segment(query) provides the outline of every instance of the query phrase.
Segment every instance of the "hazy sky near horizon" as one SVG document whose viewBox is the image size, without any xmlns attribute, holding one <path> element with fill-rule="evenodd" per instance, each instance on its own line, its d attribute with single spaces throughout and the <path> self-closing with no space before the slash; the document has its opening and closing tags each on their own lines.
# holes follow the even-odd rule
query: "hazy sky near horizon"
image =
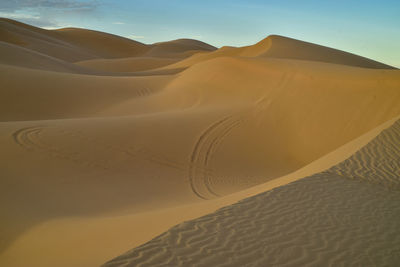
<svg viewBox="0 0 400 267">
<path fill-rule="evenodd" d="M 337 48 L 400 67 L 400 0 L 325 0 L 283 0 L 279 1 L 263 0 L 118 0 L 0 0 L 0 16 L 14 19 L 37 26 L 46 28 L 75 27 L 94 29 L 120 35 L 146 43 L 151 43 L 181 38 L 191 38 L 200 40 L 219 47 L 225 45 L 240 46 L 253 44 L 271 34 L 277 34 Z"/>
</svg>

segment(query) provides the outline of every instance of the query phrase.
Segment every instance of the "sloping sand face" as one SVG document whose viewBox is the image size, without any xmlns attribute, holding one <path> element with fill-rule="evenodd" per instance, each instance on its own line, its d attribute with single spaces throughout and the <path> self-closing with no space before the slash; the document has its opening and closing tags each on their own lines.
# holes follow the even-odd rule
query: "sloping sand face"
<svg viewBox="0 0 400 267">
<path fill-rule="evenodd" d="M 75 28 L 67 28 L 56 30 L 45 30 L 5 18 L 0 18 L 0 42 L 4 42 L 10 45 L 16 46 L 31 50 L 33 53 L 46 55 L 49 57 L 68 62 L 74 62 L 95 59 L 111 59 L 143 56 L 148 57 L 157 57 L 184 58 L 189 56 L 196 52 L 212 51 L 217 48 L 196 40 L 178 40 L 156 44 L 148 45 L 126 38 L 106 33 L 90 30 Z M 0 63 L 4 63 L 1 57 Z M 19 64 L 23 64 L 23 62 L 15 62 Z"/>
<path fill-rule="evenodd" d="M 198 41 L 185 39 L 147 45 L 109 34 L 81 29 L 43 30 L 13 21 L 0 19 L 0 52 L 7 54 L 0 59 L 0 207 L 2 211 L 0 249 L 0 266 L 96 266 L 122 253 L 128 248 L 142 244 L 176 224 L 204 215 L 248 197 L 328 168 L 348 157 L 348 152 L 332 154 L 327 162 L 325 156 L 372 129 L 375 136 L 379 131 L 376 127 L 400 114 L 400 72 L 382 64 L 340 51 L 273 35 L 252 46 L 237 48 L 226 47 L 218 49 Z M 340 169 L 345 175 L 363 175 L 369 169 L 360 164 L 358 171 Z"/>
<path fill-rule="evenodd" d="M 400 193 L 399 189 L 400 177 L 400 120 L 383 132 L 379 136 L 348 159 L 328 170 L 247 199 L 195 220 L 189 221 L 176 226 L 149 242 L 118 257 L 102 266 L 245 266 L 329 266 L 344 264 L 354 266 L 395 266 L 400 260 L 398 249 L 400 245 L 400 232 L 398 225 L 400 218 Z"/>
<path fill-rule="evenodd" d="M 204 61 L 220 57 L 230 57 L 263 58 L 279 58 L 301 60 L 312 61 L 359 67 L 377 69 L 396 69 L 392 67 L 373 60 L 342 51 L 302 41 L 276 35 L 271 35 L 254 45 L 236 48 L 237 47 L 223 47 L 213 52 L 204 54 L 196 54 L 189 58 L 170 66 L 171 67 L 182 66 L 186 67 Z"/>
</svg>

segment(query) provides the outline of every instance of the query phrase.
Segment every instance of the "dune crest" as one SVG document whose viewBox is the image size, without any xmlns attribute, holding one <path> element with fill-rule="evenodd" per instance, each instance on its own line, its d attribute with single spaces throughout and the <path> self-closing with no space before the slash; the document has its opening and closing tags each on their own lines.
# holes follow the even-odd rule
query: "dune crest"
<svg viewBox="0 0 400 267">
<path fill-rule="evenodd" d="M 5 18 L 0 18 L 0 42 L 4 42 L 32 50 L 39 53 L 68 62 L 74 62 L 95 59 L 104 59 L 121 58 L 141 56 L 146 57 L 172 57 L 184 58 L 196 52 L 205 51 L 211 51 L 215 49 L 213 46 L 194 40 L 178 40 L 156 44 L 147 45 L 127 38 L 97 31 L 77 28 L 66 28 L 55 30 L 45 30 Z"/>
<path fill-rule="evenodd" d="M 224 47 L 208 54 L 197 54 L 173 66 L 187 67 L 203 61 L 219 57 L 229 56 L 240 57 L 247 57 L 252 58 L 256 57 L 275 58 L 299 60 L 322 62 L 327 63 L 374 69 L 397 69 L 391 66 L 366 58 L 346 52 L 331 48 L 302 41 L 277 35 L 270 35 L 270 36 L 253 45 L 238 48 L 234 47 Z"/>
</svg>

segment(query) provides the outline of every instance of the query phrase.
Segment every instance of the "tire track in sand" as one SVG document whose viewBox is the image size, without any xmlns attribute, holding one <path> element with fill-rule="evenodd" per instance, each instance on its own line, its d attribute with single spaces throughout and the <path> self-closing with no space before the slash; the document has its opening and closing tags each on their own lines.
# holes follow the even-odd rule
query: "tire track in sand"
<svg viewBox="0 0 400 267">
<path fill-rule="evenodd" d="M 14 142 L 21 146 L 23 148 L 29 151 L 30 151 L 34 150 L 37 146 L 35 142 L 33 141 L 32 136 L 32 135 L 36 135 L 42 131 L 43 127 L 41 126 L 36 126 L 32 127 L 28 127 L 22 128 L 14 132 L 12 135 Z"/>
<path fill-rule="evenodd" d="M 385 130 L 368 144 L 348 159 L 327 170 L 246 199 L 199 218 L 179 224 L 150 241 L 106 263 L 103 267 L 136 266 L 288 266 L 397 266 L 400 261 L 400 187 L 400 120 Z"/>
<path fill-rule="evenodd" d="M 101 158 L 101 154 L 108 155 L 119 153 L 121 161 L 128 160 L 136 162 L 144 161 L 158 165 L 178 170 L 186 173 L 188 169 L 187 163 L 174 160 L 165 155 L 153 151 L 143 146 L 120 146 L 108 143 L 84 134 L 79 131 L 72 131 L 64 129 L 51 128 L 53 136 L 60 137 L 64 140 L 74 140 L 78 143 L 83 145 L 79 147 L 67 147 L 56 142 L 50 142 L 41 136 L 50 127 L 40 126 L 23 127 L 12 133 L 12 137 L 15 143 L 22 147 L 25 151 L 43 153 L 56 158 L 71 161 L 76 164 L 91 167 L 100 168 L 106 170 L 117 168 L 118 162 L 110 157 L 105 157 Z M 106 151 L 106 153 L 94 153 L 91 155 L 82 154 L 82 146 L 94 148 L 98 151 Z"/>
<path fill-rule="evenodd" d="M 199 137 L 195 143 L 194 147 L 190 156 L 189 170 L 188 175 L 191 188 L 194 194 L 200 198 L 205 199 L 209 199 L 218 195 L 213 189 L 211 185 L 212 181 L 212 170 L 209 169 L 209 164 L 213 154 L 226 137 L 231 133 L 233 129 L 239 126 L 243 122 L 243 118 L 236 115 L 231 115 L 226 117 L 225 117 L 210 125 Z"/>
</svg>

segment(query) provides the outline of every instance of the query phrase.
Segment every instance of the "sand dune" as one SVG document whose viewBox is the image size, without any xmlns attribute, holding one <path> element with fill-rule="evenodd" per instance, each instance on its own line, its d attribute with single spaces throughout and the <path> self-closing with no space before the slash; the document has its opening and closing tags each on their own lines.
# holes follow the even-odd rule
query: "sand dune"
<svg viewBox="0 0 400 267">
<path fill-rule="evenodd" d="M 0 52 L 6 55 L 0 59 L 0 200 L 2 213 L 0 249 L 0 266 L 97 266 L 120 254 L 128 248 L 142 244 L 176 224 L 204 215 L 248 197 L 329 168 L 360 148 L 362 142 L 353 143 L 369 131 L 368 138 L 375 136 L 392 120 L 400 115 L 400 72 L 386 65 L 344 52 L 279 36 L 271 36 L 252 46 L 215 48 L 200 41 L 185 39 L 147 45 L 114 35 L 83 29 L 44 30 L 7 19 L 0 19 Z M 173 247 L 182 248 L 183 258 L 178 262 L 168 246 L 153 255 L 175 264 L 190 264 L 192 251 L 185 249 L 185 243 L 208 252 L 209 247 L 223 247 L 221 236 L 209 237 L 207 220 L 216 221 L 226 228 L 244 227 L 247 219 L 262 209 L 274 209 L 274 214 L 262 211 L 254 227 L 266 220 L 276 225 L 277 215 L 292 221 L 293 200 L 298 202 L 305 217 L 300 223 L 314 227 L 305 219 L 311 217 L 318 222 L 315 227 L 337 222 L 322 220 L 317 212 L 330 206 L 340 217 L 348 211 L 339 209 L 345 200 L 359 206 L 371 192 L 378 196 L 356 215 L 368 219 L 367 212 L 374 212 L 378 201 L 395 205 L 397 188 L 397 124 L 348 160 L 315 177 L 326 177 L 329 181 L 311 178 L 246 201 L 255 205 L 236 222 L 231 222 L 236 210 L 247 209 L 239 204 L 224 209 L 228 214 L 210 215 L 203 222 L 205 229 L 195 221 L 176 228 L 127 255 L 127 263 L 144 263 L 153 242 L 168 243 Z M 248 241 L 256 233 L 250 228 L 248 240 L 238 230 L 228 234 L 234 239 L 244 238 L 242 247 L 234 247 L 240 257 L 232 259 L 242 262 Z M 305 193 L 308 186 L 311 193 L 326 190 L 331 193 L 318 201 Z M 181 233 L 190 225 L 204 230 L 204 241 L 195 235 L 197 230 Z M 331 241 L 324 252 L 331 255 L 336 241 Z M 351 196 L 360 183 L 360 200 Z M 296 263 L 294 257 L 282 255 L 276 262 L 289 259 Z M 277 245 L 294 244 L 283 237 Z M 348 259 L 350 255 L 340 251 L 338 259 Z M 220 260 L 203 257 L 206 265 Z M 390 188 L 391 193 L 385 196 L 381 184 Z M 156 264 L 165 262 L 151 257 L 147 261 Z M 342 190 L 344 198 L 338 202 L 333 201 Z M 360 233 L 371 228 L 365 224 L 360 224 Z M 341 180 L 338 176 L 349 177 L 360 182 Z M 300 251 L 300 259 L 314 255 Z M 379 216 L 393 216 L 381 209 Z M 327 239 L 338 233 L 327 231 Z M 389 233 L 396 234 L 388 222 Z M 174 239 L 176 235 L 182 236 L 182 242 Z M 292 225 L 281 223 L 284 230 Z M 340 225 L 337 231 L 347 234 Z M 366 247 L 356 245 L 357 252 Z M 140 257 L 133 256 L 139 251 L 143 252 Z M 267 242 L 262 235 L 258 242 Z"/>
<path fill-rule="evenodd" d="M 27 120 L 35 120 L 56 119 L 93 116 L 100 111 L 111 106 L 127 101 L 129 99 L 145 97 L 161 89 L 169 79 L 168 76 L 130 77 L 110 77 L 51 72 L 0 65 L 0 75 L 2 82 L 2 89 L 0 93 L 0 121 Z M 19 77 L 25 77 L 21 80 Z"/>
<path fill-rule="evenodd" d="M 145 55 L 149 56 L 170 57 L 181 57 L 181 58 L 189 56 L 197 52 L 206 51 L 213 51 L 217 49 L 210 45 L 200 41 L 189 39 L 179 39 L 167 42 L 162 42 L 153 44 L 149 51 L 147 51 Z"/>
<path fill-rule="evenodd" d="M 83 70 L 73 64 L 52 57 L 18 46 L 8 43 L 0 42 L 0 50 L 2 54 L 0 60 L 0 64 L 16 66 L 20 67 L 37 69 L 48 70 L 58 72 L 77 73 Z"/>
<path fill-rule="evenodd" d="M 7 19 L 0 19 L 0 41 L 14 44 L 61 60 L 72 62 L 87 59 L 96 58 L 96 56 L 73 45 L 62 40 L 57 39 L 57 37 L 52 36 L 51 31 L 41 29 Z"/>
<path fill-rule="evenodd" d="M 69 62 L 73 62 L 99 58 L 105 59 L 131 57 L 137 56 L 182 57 L 188 56 L 192 53 L 202 51 L 210 51 L 216 48 L 196 40 L 178 40 L 156 44 L 148 45 L 126 38 L 102 32 L 84 29 L 74 28 L 67 28 L 56 30 L 45 30 L 5 18 L 0 18 L 0 41 L 23 47 L 55 58 Z"/>
<path fill-rule="evenodd" d="M 242 201 L 195 220 L 182 223 L 147 243 L 120 256 L 109 262 L 103 266 L 186 266 L 190 265 L 203 266 L 240 266 L 245 265 L 264 266 L 268 265 L 291 266 L 328 266 L 341 264 L 363 266 L 395 266 L 400 259 L 397 249 L 400 244 L 400 233 L 396 223 L 400 220 L 399 164 L 400 152 L 400 120 L 350 158 L 328 170 Z M 375 182 L 385 184 L 387 188 L 383 187 Z M 353 181 L 360 178 L 360 182 Z"/>
<path fill-rule="evenodd" d="M 97 31 L 75 28 L 64 28 L 58 30 L 52 31 L 51 35 L 76 46 L 83 50 L 88 51 L 100 58 L 111 58 L 130 57 L 140 55 L 146 52 L 148 49 L 147 45 L 141 43 L 130 39 Z"/>
<path fill-rule="evenodd" d="M 1 19 L 1 28 L 0 41 L 12 43 L 65 61 L 72 62 L 88 59 L 99 58 L 113 58 L 133 56 L 145 53 L 148 49 L 147 45 L 125 38 L 101 32 L 90 30 L 74 28 L 68 28 L 57 30 L 46 30 L 37 28 L 7 19 Z"/>
<path fill-rule="evenodd" d="M 77 62 L 74 64 L 101 71 L 114 72 L 134 72 L 154 69 L 162 67 L 168 65 L 172 64 L 178 61 L 179 59 L 170 58 L 148 57 L 133 57 L 129 58 L 107 59 L 96 59 Z"/>
<path fill-rule="evenodd" d="M 2 263 L 8 266 L 33 265 L 50 266 L 55 263 L 67 266 L 97 266 L 111 258 L 109 255 L 116 256 L 124 251 L 127 247 L 140 244 L 165 231 L 170 227 L 180 222 L 210 213 L 216 209 L 236 202 L 241 199 L 273 189 L 316 172 L 324 170 L 338 162 L 342 158 L 346 158 L 373 138 L 381 131 L 392 124 L 393 120 L 388 122 L 324 157 L 294 173 L 271 181 L 256 187 L 210 201 L 206 201 L 164 209 L 155 210 L 149 209 L 145 212 L 135 213 L 128 213 L 129 215 L 118 216 L 115 212 L 111 215 L 101 216 L 68 217 L 63 219 L 45 221 L 33 227 L 9 246 L 0 259 Z M 88 193 L 86 187 L 79 190 L 72 190 L 69 194 L 75 197 L 77 192 Z M 13 225 L 12 229 L 15 229 L 15 220 L 10 220 Z M 23 214 L 31 212 L 32 208 L 28 208 Z M 79 209 L 83 209 L 80 201 L 78 201 Z M 82 183 L 80 182 L 75 186 L 82 187 Z M 48 215 L 55 215 L 54 213 L 44 212 Z M 26 219 L 18 222 L 28 223 Z M 47 252 L 44 258 L 43 249 Z M 27 192 L 31 192 L 33 188 L 29 188 Z M 96 189 L 93 185 L 88 188 Z M 13 210 L 20 210 L 21 206 Z M 54 188 L 54 180 L 51 187 Z M 101 198 L 95 201 L 105 200 Z M 70 251 L 69 255 L 64 253 Z M 56 206 L 54 210 L 60 208 Z M 83 213 L 87 214 L 87 210 Z M 54 246 L 55 242 L 58 246 Z"/>
<path fill-rule="evenodd" d="M 51 72 L 58 72 L 104 76 L 142 76 L 157 75 L 158 72 L 159 75 L 176 73 L 174 69 L 154 69 L 171 64 L 178 61 L 180 59 L 168 58 L 144 57 L 121 58 L 113 59 L 94 59 L 72 63 L 61 60 L 20 46 L 16 46 L 10 43 L 0 42 L 0 50 L 2 54 L 0 61 L 0 65 L 6 65 L 26 68 L 38 70 L 45 70 Z"/>
<path fill-rule="evenodd" d="M 237 47 L 224 47 L 212 53 L 204 54 L 197 54 L 183 61 L 176 64 L 176 66 L 185 67 L 207 60 L 219 57 L 229 56 L 242 57 L 256 57 L 279 58 L 313 61 L 352 66 L 377 69 L 394 69 L 393 67 L 356 55 L 342 51 L 302 41 L 277 35 L 271 35 L 254 45 L 236 48 Z"/>
</svg>

